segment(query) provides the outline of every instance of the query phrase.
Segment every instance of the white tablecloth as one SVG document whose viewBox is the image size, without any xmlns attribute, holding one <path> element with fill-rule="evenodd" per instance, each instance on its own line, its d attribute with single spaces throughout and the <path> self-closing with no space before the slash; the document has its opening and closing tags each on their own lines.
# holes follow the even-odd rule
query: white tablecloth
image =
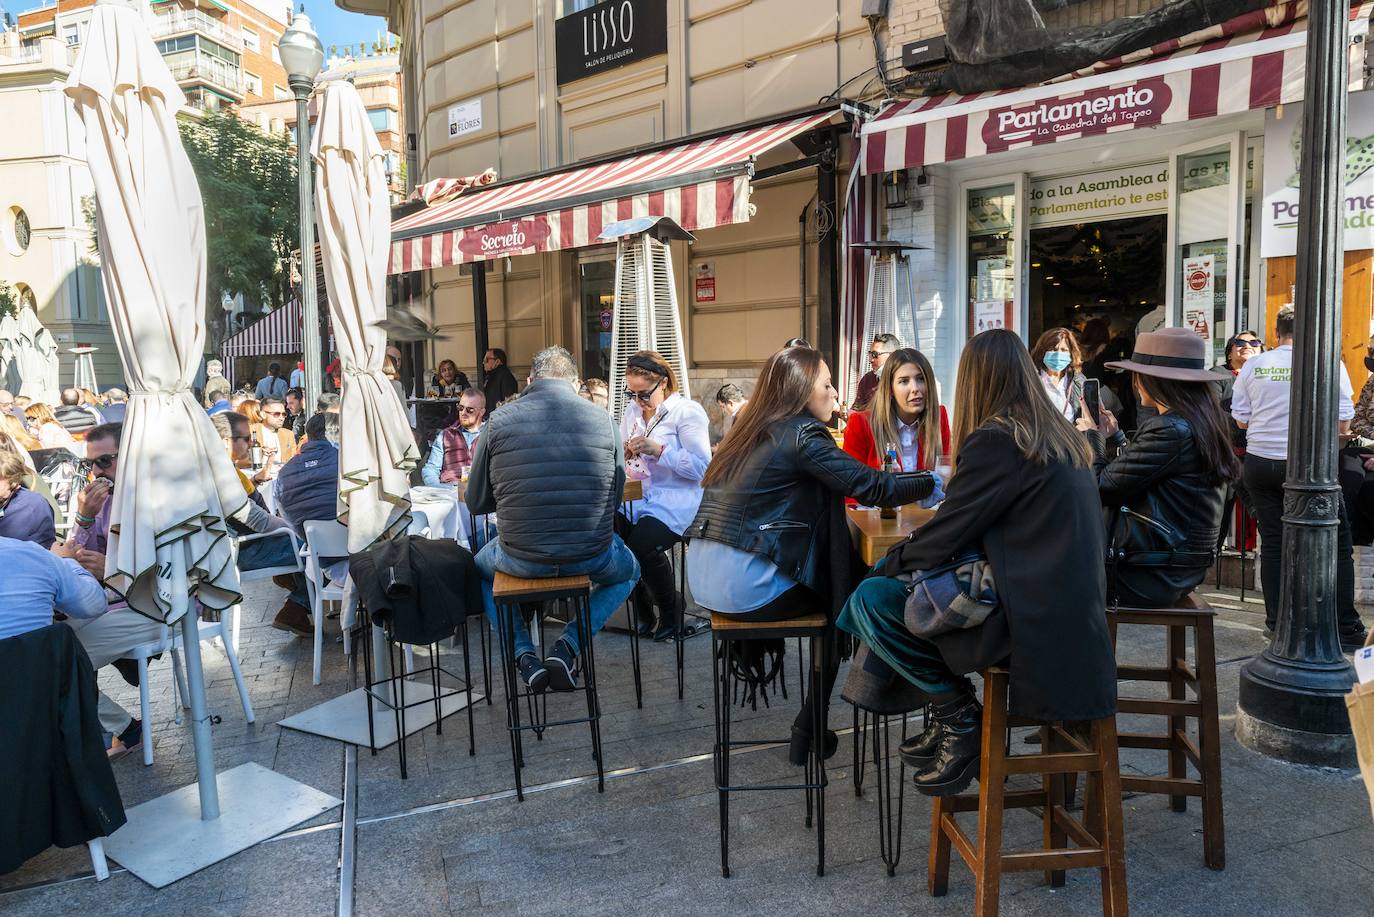
<svg viewBox="0 0 1374 917">
<path fill-rule="evenodd" d="M 463 542 L 467 540 L 463 518 L 466 514 L 461 512 L 456 493 L 456 488 L 450 485 L 416 487 L 411 489 L 412 515 L 426 519 L 431 538 L 459 539 L 461 534 Z"/>
</svg>

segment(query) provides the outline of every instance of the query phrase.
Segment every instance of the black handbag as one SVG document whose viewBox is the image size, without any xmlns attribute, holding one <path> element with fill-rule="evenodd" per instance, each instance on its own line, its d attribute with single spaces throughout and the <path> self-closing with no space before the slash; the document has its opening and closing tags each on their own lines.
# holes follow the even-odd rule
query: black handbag
<svg viewBox="0 0 1374 917">
<path fill-rule="evenodd" d="M 1186 534 L 1150 515 L 1122 506 L 1110 512 L 1106 565 L 1108 596 L 1115 596 L 1118 582 L 1129 579 L 1131 591 L 1147 599 L 1154 598 L 1162 605 L 1175 598 L 1172 589 L 1153 573 L 1166 569 L 1208 567 L 1214 559 L 1213 551 L 1185 550 Z"/>
</svg>

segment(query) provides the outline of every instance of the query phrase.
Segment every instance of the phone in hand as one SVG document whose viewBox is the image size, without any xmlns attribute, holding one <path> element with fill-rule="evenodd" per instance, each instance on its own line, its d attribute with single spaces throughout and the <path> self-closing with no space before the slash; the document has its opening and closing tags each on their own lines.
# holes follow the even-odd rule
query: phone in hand
<svg viewBox="0 0 1374 917">
<path fill-rule="evenodd" d="M 1094 424 L 1101 424 L 1101 406 L 1100 381 L 1095 379 L 1084 379 L 1083 384 L 1083 397 Z"/>
</svg>

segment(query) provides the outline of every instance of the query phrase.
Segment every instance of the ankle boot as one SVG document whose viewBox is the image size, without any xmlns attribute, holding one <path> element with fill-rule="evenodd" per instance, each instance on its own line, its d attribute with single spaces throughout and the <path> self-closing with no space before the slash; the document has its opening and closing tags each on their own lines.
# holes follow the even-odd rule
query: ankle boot
<svg viewBox="0 0 1374 917">
<path fill-rule="evenodd" d="M 941 796 L 954 795 L 964 790 L 978 774 L 981 748 L 981 706 L 975 697 L 969 695 L 959 700 L 932 708 L 932 717 L 940 728 L 940 741 L 934 756 L 927 766 L 915 774 L 913 779 L 918 791 L 926 795 Z"/>
<path fill-rule="evenodd" d="M 919 770 L 928 767 L 936 755 L 943 733 L 939 719 L 931 718 L 926 727 L 921 733 L 904 741 L 899 747 L 899 755 L 904 763 Z"/>
<path fill-rule="evenodd" d="M 681 592 L 676 592 L 672 608 L 659 608 L 658 625 L 651 636 L 654 642 L 664 642 L 681 634 L 682 624 L 682 610 L 685 604 Z"/>
</svg>

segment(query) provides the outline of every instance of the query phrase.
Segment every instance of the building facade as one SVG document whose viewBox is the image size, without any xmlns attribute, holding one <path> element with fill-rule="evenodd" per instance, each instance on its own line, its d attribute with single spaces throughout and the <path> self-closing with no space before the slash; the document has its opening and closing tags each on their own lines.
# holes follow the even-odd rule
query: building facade
<svg viewBox="0 0 1374 917">
<path fill-rule="evenodd" d="M 63 92 L 72 65 L 69 49 L 55 37 L 41 39 L 20 45 L 16 31 L 0 31 L 0 108 L 9 123 L 25 128 L 0 132 L 0 277 L 16 289 L 22 307 L 33 308 L 60 347 L 59 379 L 66 385 L 73 379 L 75 358 L 68 349 L 85 345 L 100 348 L 93 356 L 98 377 L 105 385 L 123 377 L 109 322 L 90 229 L 82 205 L 94 193 L 85 161 L 84 130 Z"/>
</svg>

